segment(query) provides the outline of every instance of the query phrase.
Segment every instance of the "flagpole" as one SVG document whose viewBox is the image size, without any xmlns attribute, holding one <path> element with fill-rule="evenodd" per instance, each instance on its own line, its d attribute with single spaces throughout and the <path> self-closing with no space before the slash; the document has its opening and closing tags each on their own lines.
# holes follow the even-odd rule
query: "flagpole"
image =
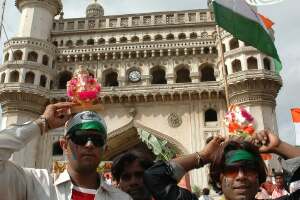
<svg viewBox="0 0 300 200">
<path fill-rule="evenodd" d="M 1 39 L 2 33 L 2 29 L 3 25 L 4 15 L 6 4 L 6 0 L 4 0 L 2 4 L 2 13 L 0 25 L 0 41 Z"/>
<path fill-rule="evenodd" d="M 220 29 L 218 25 L 216 25 L 217 32 L 217 36 L 219 44 L 219 50 L 221 57 L 222 73 L 224 79 L 224 83 L 225 95 L 227 108 L 228 110 L 230 105 L 229 102 L 229 96 L 228 87 L 229 89 L 228 83 L 226 70 L 225 65 L 225 61 L 224 54 L 223 50 L 221 37 L 220 33 Z"/>
</svg>

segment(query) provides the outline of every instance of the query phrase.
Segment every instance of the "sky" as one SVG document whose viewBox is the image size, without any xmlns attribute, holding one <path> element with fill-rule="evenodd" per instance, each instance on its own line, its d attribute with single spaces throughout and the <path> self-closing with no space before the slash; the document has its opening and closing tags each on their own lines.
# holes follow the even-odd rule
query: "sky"
<svg viewBox="0 0 300 200">
<path fill-rule="evenodd" d="M 300 11 L 299 13 L 300 4 L 300 0 L 284 0 L 283 2 L 275 5 L 265 6 L 258 9 L 260 13 L 270 18 L 275 24 L 273 28 L 275 29 L 275 43 L 284 66 L 281 74 L 283 81 L 283 85 L 277 98 L 277 103 L 276 112 L 280 136 L 283 140 L 293 144 L 295 143 L 295 133 L 291 118 L 290 109 L 294 107 L 300 107 L 300 28 Z M 185 0 L 183 1 L 173 0 L 102 0 L 98 3 L 101 3 L 105 11 L 105 15 L 124 14 L 149 12 L 166 11 L 184 10 L 206 8 L 206 0 Z M 9 39 L 14 36 L 18 30 L 20 13 L 14 5 L 15 1 L 13 0 L 7 0 L 4 24 Z M 92 0 L 62 0 L 64 8 L 64 17 L 66 18 L 85 17 L 85 9 Z M 0 51 L 2 52 L 3 46 L 3 42 L 7 40 L 5 34 L 2 33 L 0 47 Z M 0 0 L 1 4 L 3 0 Z"/>
</svg>

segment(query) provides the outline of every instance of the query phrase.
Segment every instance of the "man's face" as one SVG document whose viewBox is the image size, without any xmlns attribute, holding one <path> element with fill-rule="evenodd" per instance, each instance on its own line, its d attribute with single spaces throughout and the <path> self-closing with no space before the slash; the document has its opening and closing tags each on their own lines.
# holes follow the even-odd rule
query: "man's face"
<svg viewBox="0 0 300 200">
<path fill-rule="evenodd" d="M 265 182 L 263 186 L 268 193 L 270 195 L 271 195 L 274 189 L 272 182 Z"/>
<path fill-rule="evenodd" d="M 88 173 L 96 171 L 97 168 L 100 162 L 105 149 L 103 142 L 98 142 L 102 139 L 100 134 L 93 131 L 81 131 L 76 135 L 72 136 L 65 139 L 65 144 L 66 145 L 62 144 L 65 154 L 66 154 L 71 168 L 78 172 L 83 173 Z"/>
<path fill-rule="evenodd" d="M 284 186 L 284 180 L 283 176 L 276 176 L 275 179 L 275 184 L 277 188 L 283 188 Z"/>
<path fill-rule="evenodd" d="M 136 160 L 131 163 L 126 165 L 123 172 L 120 177 L 120 180 L 118 184 L 118 187 L 122 190 L 127 193 L 135 200 L 146 200 L 151 199 L 151 195 L 150 194 L 144 185 L 143 180 L 144 169 L 143 168 L 138 161 L 139 160 Z"/>
<path fill-rule="evenodd" d="M 253 200 L 259 188 L 258 174 L 257 173 L 254 168 L 250 168 L 247 166 L 235 166 L 233 167 L 225 167 L 225 168 L 223 172 L 220 176 L 221 186 L 222 190 L 227 200 Z"/>
</svg>

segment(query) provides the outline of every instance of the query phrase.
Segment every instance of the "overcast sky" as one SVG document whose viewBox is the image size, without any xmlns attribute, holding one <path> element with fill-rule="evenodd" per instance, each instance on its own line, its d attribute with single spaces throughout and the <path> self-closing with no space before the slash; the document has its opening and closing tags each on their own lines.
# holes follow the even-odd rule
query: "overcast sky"
<svg viewBox="0 0 300 200">
<path fill-rule="evenodd" d="M 274 29 L 275 29 L 276 45 L 284 66 L 281 74 L 284 84 L 277 99 L 277 117 L 280 135 L 282 139 L 294 145 L 295 132 L 291 121 L 290 108 L 295 107 L 300 107 L 300 38 L 299 40 L 300 32 L 300 11 L 299 13 L 300 4 L 300 0 L 286 0 L 282 3 L 265 7 L 260 7 L 258 11 L 268 17 L 275 22 Z M 172 0 L 103 0 L 100 1 L 104 8 L 106 15 L 125 14 L 146 12 L 165 11 L 205 8 L 206 8 L 206 0 L 186 0 L 182 1 Z M 17 31 L 19 23 L 19 11 L 14 7 L 15 0 L 8 0 L 4 23 L 9 38 L 13 37 Z M 85 17 L 85 8 L 93 0 L 62 0 L 64 8 L 65 18 L 78 17 Z M 6 41 L 6 36 L 2 34 L 0 51 L 2 52 L 3 45 L 3 41 Z M 0 1 L 2 5 L 2 0 Z"/>
</svg>

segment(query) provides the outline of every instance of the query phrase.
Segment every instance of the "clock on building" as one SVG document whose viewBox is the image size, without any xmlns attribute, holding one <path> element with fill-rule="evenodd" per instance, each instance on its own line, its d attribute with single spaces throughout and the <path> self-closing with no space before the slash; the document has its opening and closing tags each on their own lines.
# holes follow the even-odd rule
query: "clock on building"
<svg viewBox="0 0 300 200">
<path fill-rule="evenodd" d="M 133 70 L 129 72 L 128 77 L 128 78 L 130 81 L 136 83 L 134 82 L 139 82 L 141 79 L 141 72 L 137 70 Z"/>
</svg>

